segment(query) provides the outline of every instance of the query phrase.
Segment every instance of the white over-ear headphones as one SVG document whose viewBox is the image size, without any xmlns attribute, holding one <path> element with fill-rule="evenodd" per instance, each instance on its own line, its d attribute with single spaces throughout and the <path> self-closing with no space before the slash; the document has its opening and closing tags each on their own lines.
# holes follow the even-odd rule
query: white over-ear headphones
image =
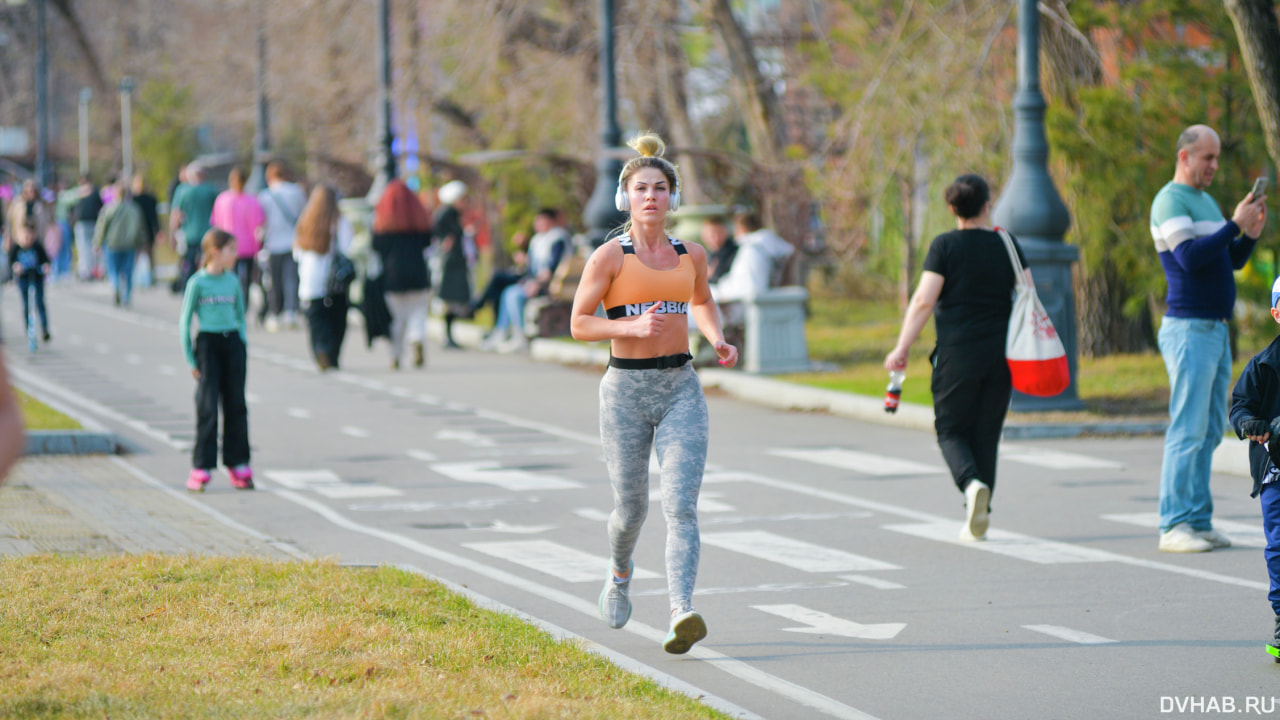
<svg viewBox="0 0 1280 720">
<path fill-rule="evenodd" d="M 615 205 L 618 211 L 623 212 L 629 212 L 629 201 L 623 183 L 623 179 L 620 174 L 617 190 L 615 196 Z M 675 187 L 670 194 L 669 207 L 669 212 L 674 212 L 679 209 L 681 200 L 678 181 Z"/>
</svg>

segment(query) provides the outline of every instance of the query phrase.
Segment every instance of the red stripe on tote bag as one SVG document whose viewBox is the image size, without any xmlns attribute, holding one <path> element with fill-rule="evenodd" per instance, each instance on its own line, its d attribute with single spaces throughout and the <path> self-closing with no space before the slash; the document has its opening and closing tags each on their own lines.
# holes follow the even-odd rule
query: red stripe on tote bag
<svg viewBox="0 0 1280 720">
<path fill-rule="evenodd" d="M 1006 359 L 1010 369 L 1013 389 L 1028 395 L 1046 397 L 1061 394 L 1070 384 L 1069 367 L 1064 346 L 1048 314 L 1043 307 L 1018 258 L 1011 236 L 1001 228 L 996 228 L 1004 242 L 1015 272 L 1015 294 L 1006 343 Z"/>
</svg>

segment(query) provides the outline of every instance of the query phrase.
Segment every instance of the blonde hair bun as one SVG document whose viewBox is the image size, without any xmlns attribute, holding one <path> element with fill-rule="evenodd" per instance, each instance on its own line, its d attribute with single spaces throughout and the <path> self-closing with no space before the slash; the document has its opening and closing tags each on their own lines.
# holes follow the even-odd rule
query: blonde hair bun
<svg viewBox="0 0 1280 720">
<path fill-rule="evenodd" d="M 647 133 L 631 139 L 627 145 L 638 152 L 641 157 L 662 157 L 666 147 L 664 142 L 657 134 L 651 133 Z"/>
</svg>

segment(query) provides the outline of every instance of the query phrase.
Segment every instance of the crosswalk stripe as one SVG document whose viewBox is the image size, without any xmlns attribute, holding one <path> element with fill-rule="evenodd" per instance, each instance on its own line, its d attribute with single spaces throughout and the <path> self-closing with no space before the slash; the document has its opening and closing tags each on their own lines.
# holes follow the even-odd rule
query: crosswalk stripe
<svg viewBox="0 0 1280 720">
<path fill-rule="evenodd" d="M 534 473 L 516 468 L 505 468 L 495 461 L 437 463 L 430 466 L 432 470 L 457 481 L 492 484 L 514 491 L 568 489 L 584 487 L 581 483 L 550 475 Z"/>
<path fill-rule="evenodd" d="M 1216 519 L 1212 522 L 1214 529 L 1227 537 L 1234 546 L 1260 548 L 1266 548 L 1267 542 L 1262 527 L 1236 521 Z M 1142 513 L 1118 514 L 1107 514 L 1100 516 L 1104 519 L 1146 528 L 1158 529 L 1160 525 L 1160 517 L 1158 512 L 1146 512 Z"/>
<path fill-rule="evenodd" d="M 703 533 L 702 543 L 773 562 L 806 572 L 858 572 L 900 569 L 898 565 L 790 538 L 764 531 L 746 531 L 722 533 Z"/>
<path fill-rule="evenodd" d="M 1114 643 L 1118 641 L 1089 633 L 1055 625 L 1022 625 L 1023 628 L 1071 642 L 1089 645 Z"/>
<path fill-rule="evenodd" d="M 901 584 L 875 577 L 862 575 L 840 575 L 841 579 L 879 589 L 886 590 L 905 589 L 906 586 Z"/>
<path fill-rule="evenodd" d="M 591 582 L 603 582 L 610 570 L 608 558 L 594 555 L 547 540 L 465 543 L 465 547 L 560 579 L 568 583 Z M 655 579 L 662 576 L 637 566 L 633 571 L 633 578 L 642 580 Z"/>
<path fill-rule="evenodd" d="M 1123 463 L 1101 459 L 1079 454 L 1012 443 L 1001 443 L 999 450 L 1000 459 L 1056 470 L 1083 469 L 1119 469 L 1125 467 Z"/>
<path fill-rule="evenodd" d="M 850 470 L 864 474 L 878 476 L 934 474 L 946 472 L 945 468 L 937 465 L 932 465 L 876 454 L 838 448 L 816 448 L 812 449 L 771 449 L 767 452 L 772 455 Z"/>
<path fill-rule="evenodd" d="M 1111 561 L 1115 559 L 1114 554 L 1059 542 L 1051 541 L 1000 529 L 988 530 L 986 542 L 967 542 L 959 539 L 961 522 L 944 521 L 931 523 L 888 525 L 885 529 L 927 539 L 960 545 L 1041 564 L 1055 564 Z"/>
<path fill-rule="evenodd" d="M 337 474 L 329 470 L 272 470 L 261 473 L 269 480 L 292 489 L 310 491 L 334 499 L 374 498 L 399 496 L 404 493 L 398 489 L 371 483 L 351 483 L 343 481 Z"/>
</svg>

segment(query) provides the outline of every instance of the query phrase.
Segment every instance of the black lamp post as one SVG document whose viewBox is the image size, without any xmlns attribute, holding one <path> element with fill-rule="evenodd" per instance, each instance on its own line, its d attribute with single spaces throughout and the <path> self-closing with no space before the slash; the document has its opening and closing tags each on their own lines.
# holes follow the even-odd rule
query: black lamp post
<svg viewBox="0 0 1280 720">
<path fill-rule="evenodd" d="M 587 238 L 594 247 L 602 244 L 608 232 L 625 222 L 626 215 L 615 208 L 615 197 L 618 177 L 623 163 L 609 152 L 620 146 L 621 134 L 617 121 L 617 106 L 614 52 L 614 0 L 600 0 L 599 51 L 600 88 L 601 96 L 599 123 L 600 145 L 596 166 L 597 176 L 593 192 L 584 210 L 584 221 Z"/>
<path fill-rule="evenodd" d="M 378 19 L 378 52 L 379 74 L 378 97 L 378 124 L 380 136 L 376 156 L 377 171 L 367 198 L 374 203 L 388 183 L 396 177 L 397 171 L 392 145 L 394 137 L 391 123 L 392 113 L 390 91 L 391 85 L 392 67 L 390 51 L 390 25 L 389 0 L 380 0 Z"/>
<path fill-rule="evenodd" d="M 255 80 L 257 97 L 257 108 L 253 152 L 253 162 L 251 172 L 246 184 L 246 191 L 255 194 L 266 187 L 265 170 L 270 151 L 268 103 L 266 93 L 266 41 L 265 0 L 258 0 L 258 26 L 257 35 L 258 55 Z"/>
<path fill-rule="evenodd" d="M 1076 322 L 1071 267 L 1078 257 L 1078 249 L 1064 242 L 1063 237 L 1071 222 L 1069 213 L 1055 187 L 1047 169 L 1048 147 L 1044 126 L 1046 104 L 1040 88 L 1039 73 L 1039 10 L 1036 0 L 1019 0 L 1018 52 L 1018 89 L 1013 102 L 1015 117 L 1012 172 L 993 212 L 993 222 L 1016 236 L 1034 275 L 1037 292 L 1065 346 L 1072 380 L 1066 391 L 1056 397 L 1040 398 L 1014 392 L 1012 408 L 1017 411 L 1077 410 L 1084 407 L 1077 394 L 1077 363 Z"/>
<path fill-rule="evenodd" d="M 37 61 L 36 68 L 37 139 L 36 156 L 36 181 L 43 188 L 51 185 L 51 176 L 48 157 L 49 137 L 49 113 L 47 93 L 48 77 L 48 56 L 46 30 L 46 10 L 47 0 L 35 0 L 36 16 Z"/>
</svg>

